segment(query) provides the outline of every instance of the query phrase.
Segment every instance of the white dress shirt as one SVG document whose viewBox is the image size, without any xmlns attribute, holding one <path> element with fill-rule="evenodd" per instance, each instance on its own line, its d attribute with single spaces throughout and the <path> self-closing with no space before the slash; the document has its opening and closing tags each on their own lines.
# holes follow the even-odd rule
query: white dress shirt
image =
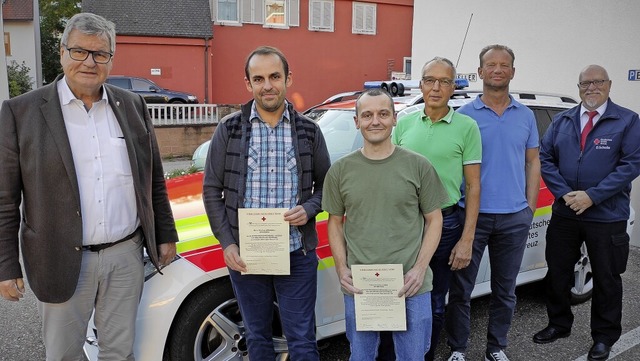
<svg viewBox="0 0 640 361">
<path fill-rule="evenodd" d="M 123 133 L 109 103 L 106 91 L 102 90 L 102 99 L 94 103 L 88 112 L 85 108 L 83 102 L 75 97 L 68 85 L 65 77 L 57 83 L 63 117 L 71 148 L 79 187 L 83 234 L 83 245 L 90 245 L 114 242 L 134 232 L 140 223 L 137 214 L 136 201 L 131 169 Z"/>
<path fill-rule="evenodd" d="M 580 115 L 581 127 L 581 133 L 589 119 L 588 113 L 590 111 L 583 106 L 585 105 L 581 105 Z M 595 110 L 599 113 L 598 114 L 594 116 L 593 120 L 592 121 L 594 127 L 596 123 L 604 113 L 606 111 L 607 105 L 608 102 L 606 102 Z"/>
</svg>

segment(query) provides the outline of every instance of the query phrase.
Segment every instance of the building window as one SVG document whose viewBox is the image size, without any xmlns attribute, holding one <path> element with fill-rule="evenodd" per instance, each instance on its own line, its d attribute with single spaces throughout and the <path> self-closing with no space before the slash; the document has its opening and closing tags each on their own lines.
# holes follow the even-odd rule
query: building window
<svg viewBox="0 0 640 361">
<path fill-rule="evenodd" d="M 404 64 L 403 70 L 406 75 L 407 75 L 407 79 L 411 79 L 411 57 L 405 57 L 403 58 Z"/>
<path fill-rule="evenodd" d="M 300 0 L 211 0 L 211 5 L 217 9 L 211 11 L 215 16 L 215 21 L 222 22 L 233 22 L 232 18 L 235 17 L 236 21 L 246 24 L 261 24 L 267 27 L 271 27 L 286 28 L 290 26 L 299 26 L 300 10 L 299 11 Z M 226 10 L 222 10 L 224 4 Z"/>
<path fill-rule="evenodd" d="M 238 0 L 217 0 L 217 14 L 216 18 L 218 22 L 239 22 Z"/>
<path fill-rule="evenodd" d="M 309 7 L 309 31 L 323 31 L 334 32 L 334 0 L 310 0 Z"/>
<path fill-rule="evenodd" d="M 285 5 L 285 0 L 265 0 L 265 24 L 275 26 L 287 26 L 286 18 Z"/>
<path fill-rule="evenodd" d="M 7 56 L 11 56 L 11 50 L 10 37 L 10 33 L 8 32 L 4 32 L 4 41 L 5 55 Z"/>
<path fill-rule="evenodd" d="M 352 33 L 359 34 L 376 35 L 376 4 L 353 2 L 352 30 Z"/>
</svg>

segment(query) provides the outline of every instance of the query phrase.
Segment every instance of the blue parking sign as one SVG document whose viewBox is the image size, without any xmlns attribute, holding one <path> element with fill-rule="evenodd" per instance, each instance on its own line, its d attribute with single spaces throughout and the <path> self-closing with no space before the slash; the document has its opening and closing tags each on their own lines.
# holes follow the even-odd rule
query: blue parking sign
<svg viewBox="0 0 640 361">
<path fill-rule="evenodd" d="M 629 70 L 628 76 L 628 80 L 631 81 L 636 81 L 640 80 L 640 70 Z"/>
</svg>

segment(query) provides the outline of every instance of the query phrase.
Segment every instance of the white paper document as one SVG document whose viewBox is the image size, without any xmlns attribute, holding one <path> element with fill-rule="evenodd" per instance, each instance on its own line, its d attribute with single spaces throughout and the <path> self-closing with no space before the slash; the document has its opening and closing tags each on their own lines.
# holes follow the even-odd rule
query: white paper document
<svg viewBox="0 0 640 361">
<path fill-rule="evenodd" d="M 289 223 L 284 220 L 284 213 L 288 210 L 285 208 L 239 208 L 238 212 L 239 222 L 239 244 L 240 256 L 247 265 L 247 274 L 290 275 L 289 243 Z"/>
<path fill-rule="evenodd" d="M 403 268 L 402 264 L 378 264 L 374 265 L 352 265 L 351 269 L 354 286 L 362 291 L 362 294 L 354 294 L 356 317 L 356 331 L 406 331 L 406 313 L 405 296 L 398 297 L 398 292 L 404 286 Z"/>
</svg>

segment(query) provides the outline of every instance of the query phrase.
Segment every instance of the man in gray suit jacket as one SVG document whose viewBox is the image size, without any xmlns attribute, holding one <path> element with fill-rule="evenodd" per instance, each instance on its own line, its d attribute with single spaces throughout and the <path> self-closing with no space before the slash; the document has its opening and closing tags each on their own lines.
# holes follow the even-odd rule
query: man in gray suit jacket
<svg viewBox="0 0 640 361">
<path fill-rule="evenodd" d="M 177 236 L 165 185 L 161 161 L 151 121 L 143 98 L 127 91 L 104 84 L 111 69 L 115 43 L 115 25 L 111 22 L 94 14 L 80 13 L 70 19 L 61 39 L 60 58 L 64 73 L 49 85 L 4 102 L 0 111 L 0 295 L 7 300 L 18 301 L 25 291 L 19 256 L 19 238 L 25 271 L 32 289 L 39 301 L 47 360 L 83 360 L 82 348 L 88 321 L 94 309 L 100 344 L 100 358 L 106 360 L 133 360 L 133 347 L 135 319 L 144 279 L 142 250 L 144 246 L 157 270 L 173 261 Z"/>
</svg>

